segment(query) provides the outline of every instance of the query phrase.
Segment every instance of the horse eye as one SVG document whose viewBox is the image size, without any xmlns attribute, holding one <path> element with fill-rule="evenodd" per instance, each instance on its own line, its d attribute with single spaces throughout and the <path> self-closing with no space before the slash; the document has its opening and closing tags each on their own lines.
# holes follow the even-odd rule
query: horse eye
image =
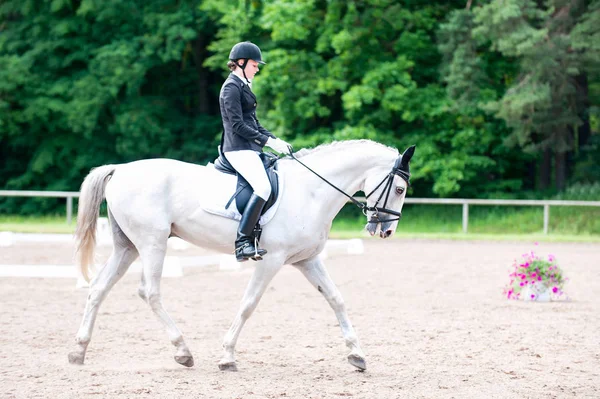
<svg viewBox="0 0 600 399">
<path fill-rule="evenodd" d="M 404 188 L 399 186 L 397 187 L 396 188 L 396 192 L 399 196 L 400 195 L 404 192 Z"/>
</svg>

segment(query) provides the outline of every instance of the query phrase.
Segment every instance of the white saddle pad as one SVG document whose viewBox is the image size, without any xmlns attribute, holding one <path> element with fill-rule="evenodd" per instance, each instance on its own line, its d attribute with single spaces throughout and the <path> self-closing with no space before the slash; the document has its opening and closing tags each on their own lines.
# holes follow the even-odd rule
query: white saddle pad
<svg viewBox="0 0 600 399">
<path fill-rule="evenodd" d="M 214 188 L 212 195 L 206 202 L 201 205 L 202 209 L 209 213 L 236 220 L 241 220 L 241 214 L 237 208 L 235 198 L 231 203 L 228 208 L 224 208 L 236 190 L 237 180 L 237 176 L 221 172 L 214 168 L 213 163 L 209 163 L 205 166 L 209 172 L 208 186 Z M 280 203 L 281 194 L 283 191 L 283 180 L 280 174 L 276 172 L 279 185 L 278 193 L 278 197 L 273 205 L 259 220 L 259 225 L 265 225 L 272 219 L 276 212 Z"/>
</svg>

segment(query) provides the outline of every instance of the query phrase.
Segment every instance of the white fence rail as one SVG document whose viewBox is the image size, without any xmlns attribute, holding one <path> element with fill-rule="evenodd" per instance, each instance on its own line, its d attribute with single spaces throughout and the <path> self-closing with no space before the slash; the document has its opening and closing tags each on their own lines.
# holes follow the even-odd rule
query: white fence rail
<svg viewBox="0 0 600 399">
<path fill-rule="evenodd" d="M 0 190 L 0 197 L 43 197 L 62 198 L 66 198 L 66 213 L 67 215 L 66 220 L 68 224 L 72 224 L 73 204 L 73 198 L 79 198 L 79 192 L 55 191 L 32 191 L 10 190 Z"/>
<path fill-rule="evenodd" d="M 544 234 L 548 234 L 549 230 L 550 210 L 550 206 L 577 206 L 600 207 L 600 201 L 572 201 L 550 200 L 497 200 L 475 199 L 452 199 L 412 198 L 408 197 L 405 201 L 406 204 L 429 204 L 462 205 L 462 228 L 464 233 L 468 233 L 469 205 L 483 205 L 490 206 L 494 205 L 509 206 L 543 206 L 543 230 Z M 68 224 L 72 224 L 73 208 L 73 198 L 79 198 L 79 192 L 55 191 L 18 191 L 0 190 L 0 197 L 4 196 L 17 197 L 41 197 L 66 198 L 66 220 Z M 359 200 L 364 202 L 364 198 L 358 198 Z"/>
<path fill-rule="evenodd" d="M 600 207 L 600 201 L 572 201 L 550 200 L 496 200 L 474 199 L 438 199 L 416 198 L 406 198 L 405 203 L 410 204 L 441 204 L 462 205 L 462 223 L 463 233 L 468 233 L 469 205 L 477 205 L 528 206 L 543 206 L 543 230 L 544 234 L 548 234 L 549 230 L 550 206 L 579 206 Z"/>
</svg>

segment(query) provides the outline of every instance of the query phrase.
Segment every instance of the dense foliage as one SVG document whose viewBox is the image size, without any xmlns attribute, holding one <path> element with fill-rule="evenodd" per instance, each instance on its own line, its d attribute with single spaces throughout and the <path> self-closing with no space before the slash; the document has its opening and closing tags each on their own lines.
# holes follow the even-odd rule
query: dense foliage
<svg viewBox="0 0 600 399">
<path fill-rule="evenodd" d="M 201 164 L 214 159 L 221 132 L 217 93 L 228 71 L 225 66 L 231 45 L 248 39 L 260 45 L 267 61 L 253 86 L 259 98 L 261 123 L 299 148 L 334 140 L 368 138 L 403 149 L 416 143 L 412 196 L 529 197 L 534 190 L 546 196 L 572 185 L 600 181 L 600 108 L 600 0 L 469 0 L 435 1 L 411 0 L 112 0 L 5 0 L 0 3 L 0 189 L 76 190 L 90 167 L 152 157 L 168 157 Z M 54 207 L 55 203 L 0 198 L 0 212 L 32 212 Z"/>
</svg>

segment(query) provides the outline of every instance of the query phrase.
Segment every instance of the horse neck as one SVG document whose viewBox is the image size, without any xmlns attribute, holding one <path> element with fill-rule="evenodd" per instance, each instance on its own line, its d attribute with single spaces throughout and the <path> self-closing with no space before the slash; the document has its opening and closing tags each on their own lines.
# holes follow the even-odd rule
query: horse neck
<svg viewBox="0 0 600 399">
<path fill-rule="evenodd" d="M 354 195 L 358 190 L 363 190 L 366 177 L 381 170 L 382 178 L 387 169 L 391 169 L 397 155 L 392 150 L 378 144 L 370 142 L 360 144 L 351 142 L 337 144 L 336 146 L 326 147 L 300 158 L 301 161 L 338 188 L 349 195 Z M 309 175 L 308 192 L 311 198 L 316 198 L 323 209 L 320 213 L 324 219 L 332 221 L 349 199 L 302 166 L 298 164 L 294 173 L 300 173 L 304 176 Z"/>
</svg>

